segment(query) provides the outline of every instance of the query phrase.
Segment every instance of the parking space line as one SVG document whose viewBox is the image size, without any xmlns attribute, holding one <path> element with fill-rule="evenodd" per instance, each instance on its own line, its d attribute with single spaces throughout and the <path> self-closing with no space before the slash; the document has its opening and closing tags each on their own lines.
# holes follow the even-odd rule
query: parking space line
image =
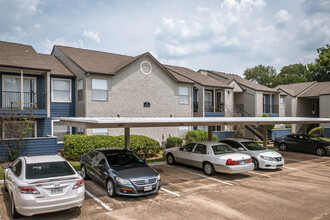
<svg viewBox="0 0 330 220">
<path fill-rule="evenodd" d="M 292 159 L 285 158 L 285 160 L 287 160 L 299 162 L 313 164 L 322 166 L 326 166 L 326 165 L 318 163 L 308 161 L 304 161 L 300 160 Z"/>
<path fill-rule="evenodd" d="M 203 175 L 197 173 L 182 169 L 178 169 L 178 170 L 182 170 L 181 171 L 193 174 L 199 176 L 212 180 L 218 182 L 232 186 L 233 184 L 223 181 L 210 177 Z"/>
<path fill-rule="evenodd" d="M 257 175 L 264 176 L 268 178 L 272 177 L 271 176 L 264 174 L 251 171 L 248 171 L 248 173 L 256 174 Z"/>
<path fill-rule="evenodd" d="M 174 195 L 178 197 L 180 197 L 180 195 L 176 193 L 166 189 L 162 187 L 161 186 L 161 190 L 165 191 L 166 192 Z"/>
<path fill-rule="evenodd" d="M 89 192 L 90 191 L 85 190 L 86 194 L 96 201 L 97 202 L 102 206 L 108 211 L 112 211 L 112 209 L 106 204 L 99 199 Z"/>
<path fill-rule="evenodd" d="M 285 166 L 282 167 L 285 168 L 294 170 L 301 171 L 301 169 L 294 168 Z"/>
</svg>

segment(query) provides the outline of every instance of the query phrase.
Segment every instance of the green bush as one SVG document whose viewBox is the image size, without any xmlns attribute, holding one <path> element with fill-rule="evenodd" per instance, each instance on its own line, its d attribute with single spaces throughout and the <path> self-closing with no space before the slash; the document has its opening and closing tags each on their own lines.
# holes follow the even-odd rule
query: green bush
<svg viewBox="0 0 330 220">
<path fill-rule="evenodd" d="M 177 137 L 168 137 L 166 141 L 166 148 L 168 148 L 177 147 L 182 145 L 183 141 L 181 138 Z"/>
<path fill-rule="evenodd" d="M 323 127 L 318 127 L 314 128 L 310 131 L 309 131 L 308 135 L 316 137 L 323 137 L 324 135 L 324 131 Z"/>
<path fill-rule="evenodd" d="M 275 125 L 274 124 L 272 125 L 267 125 L 267 128 L 271 130 L 274 129 Z M 270 115 L 265 113 L 261 116 L 264 117 L 270 117 Z"/>
<path fill-rule="evenodd" d="M 208 141 L 208 132 L 203 130 L 194 130 L 192 131 L 188 131 L 186 134 L 186 140 L 187 142 L 202 141 Z M 213 133 L 213 141 L 217 141 L 218 139 Z"/>
<path fill-rule="evenodd" d="M 95 136 L 79 135 L 65 135 L 64 140 L 64 157 L 67 159 L 80 160 L 80 156 L 94 149 L 99 148 L 124 148 L 125 143 L 123 135 L 119 136 L 93 135 Z M 151 138 L 145 136 L 139 135 L 130 135 L 130 150 L 142 157 L 149 157 L 159 153 L 160 151 L 160 147 L 159 142 Z"/>
<path fill-rule="evenodd" d="M 285 128 L 290 129 L 292 129 L 292 126 L 290 125 L 285 125 Z"/>
</svg>

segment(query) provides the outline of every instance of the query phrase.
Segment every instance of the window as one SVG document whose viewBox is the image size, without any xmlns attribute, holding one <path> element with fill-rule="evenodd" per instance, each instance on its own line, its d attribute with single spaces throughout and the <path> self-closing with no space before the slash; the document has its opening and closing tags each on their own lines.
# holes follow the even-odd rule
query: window
<svg viewBox="0 0 330 220">
<path fill-rule="evenodd" d="M 71 102 L 71 80 L 69 79 L 54 79 L 53 77 L 52 82 L 52 102 Z"/>
<path fill-rule="evenodd" d="M 17 159 L 13 164 L 11 170 L 12 168 L 12 172 L 18 177 L 21 175 L 22 167 L 22 163 L 20 159 Z"/>
<path fill-rule="evenodd" d="M 2 137 L 7 138 L 5 139 L 18 138 L 20 137 L 25 138 L 29 138 L 38 136 L 36 134 L 37 128 L 36 130 L 37 122 L 35 121 L 5 121 L 4 124 L 2 132 Z"/>
<path fill-rule="evenodd" d="M 189 104 L 189 91 L 188 87 L 179 87 L 179 104 Z"/>
<path fill-rule="evenodd" d="M 57 137 L 57 141 L 59 142 L 63 142 L 63 139 L 65 135 L 70 134 L 71 134 L 71 127 L 66 125 L 61 124 L 60 125 L 59 120 L 53 120 L 52 123 L 52 136 L 56 136 Z"/>
<path fill-rule="evenodd" d="M 75 174 L 75 172 L 68 163 L 68 162 L 64 161 L 60 161 L 58 162 L 48 162 L 40 163 L 26 164 L 26 172 L 25 170 L 26 179 L 33 179 L 48 178 L 73 175 Z"/>
<path fill-rule="evenodd" d="M 201 144 L 198 144 L 194 151 L 194 153 L 202 154 L 206 154 L 206 146 Z"/>
<path fill-rule="evenodd" d="M 284 107 L 284 98 L 282 97 L 280 97 L 280 109 L 283 109 Z"/>
<path fill-rule="evenodd" d="M 108 129 L 106 128 L 94 128 L 96 129 L 92 129 L 92 135 L 108 135 Z"/>
<path fill-rule="evenodd" d="M 83 128 L 77 127 L 76 129 L 76 133 L 79 134 L 83 135 L 85 133 L 85 129 Z"/>
<path fill-rule="evenodd" d="M 78 101 L 83 101 L 83 80 L 78 80 L 77 83 L 77 89 L 78 97 Z"/>
<path fill-rule="evenodd" d="M 179 137 L 185 137 L 185 134 L 188 132 L 189 128 L 188 126 L 181 126 L 183 127 L 179 127 Z"/>
<path fill-rule="evenodd" d="M 92 99 L 98 101 L 104 101 L 108 100 L 108 80 L 104 79 L 92 79 Z"/>
<path fill-rule="evenodd" d="M 193 149 L 196 144 L 197 143 L 192 143 L 185 145 L 182 149 L 183 151 L 192 152 Z"/>
</svg>

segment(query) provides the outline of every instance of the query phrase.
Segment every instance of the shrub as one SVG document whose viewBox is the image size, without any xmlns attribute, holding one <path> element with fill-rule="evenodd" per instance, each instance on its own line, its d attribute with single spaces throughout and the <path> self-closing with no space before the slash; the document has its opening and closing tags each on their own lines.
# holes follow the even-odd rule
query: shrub
<svg viewBox="0 0 330 220">
<path fill-rule="evenodd" d="M 93 135 L 95 136 L 79 135 L 65 135 L 64 140 L 64 157 L 67 159 L 80 160 L 80 156 L 96 148 L 124 148 L 125 143 L 123 135 L 119 136 Z M 152 156 L 160 152 L 160 147 L 159 143 L 155 140 L 151 138 L 145 136 L 139 135 L 130 135 L 130 149 L 135 153 L 143 157 L 147 157 Z"/>
<path fill-rule="evenodd" d="M 274 124 L 272 125 L 267 125 L 267 128 L 271 130 L 274 129 L 275 125 Z M 264 117 L 270 117 L 270 115 L 265 113 L 261 116 Z"/>
<path fill-rule="evenodd" d="M 309 131 L 308 135 L 318 137 L 322 137 L 324 135 L 324 131 L 323 127 L 318 127 L 314 128 L 310 131 Z"/>
<path fill-rule="evenodd" d="M 292 129 L 292 126 L 290 125 L 285 125 L 285 128 L 290 129 Z"/>
<path fill-rule="evenodd" d="M 194 130 L 192 131 L 188 131 L 186 134 L 186 140 L 187 142 L 200 141 L 208 141 L 208 132 L 203 130 Z M 213 141 L 217 141 L 218 139 L 213 133 Z"/>
<path fill-rule="evenodd" d="M 177 137 L 168 137 L 166 141 L 166 148 L 177 147 L 182 145 L 183 141 L 181 138 Z"/>
</svg>

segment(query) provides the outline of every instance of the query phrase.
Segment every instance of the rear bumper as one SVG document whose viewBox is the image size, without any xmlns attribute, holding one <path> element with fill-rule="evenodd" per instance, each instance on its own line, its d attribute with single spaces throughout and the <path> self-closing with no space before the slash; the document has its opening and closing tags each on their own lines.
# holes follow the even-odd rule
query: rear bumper
<svg viewBox="0 0 330 220">
<path fill-rule="evenodd" d="M 250 163 L 245 165 L 241 165 L 225 166 L 226 165 L 213 164 L 216 172 L 225 173 L 231 174 L 242 173 L 250 171 L 254 169 L 254 167 L 253 163 Z"/>
<path fill-rule="evenodd" d="M 81 207 L 85 197 L 85 189 L 85 187 L 78 188 L 76 195 L 56 201 L 56 202 L 52 201 L 46 202 L 48 201 L 37 201 L 34 197 L 34 195 L 30 195 L 18 193 L 18 195 L 16 195 L 15 201 L 15 205 L 18 213 L 25 216 L 31 216 L 36 214 L 40 214 L 54 212 L 68 209 L 77 207 Z"/>
</svg>

